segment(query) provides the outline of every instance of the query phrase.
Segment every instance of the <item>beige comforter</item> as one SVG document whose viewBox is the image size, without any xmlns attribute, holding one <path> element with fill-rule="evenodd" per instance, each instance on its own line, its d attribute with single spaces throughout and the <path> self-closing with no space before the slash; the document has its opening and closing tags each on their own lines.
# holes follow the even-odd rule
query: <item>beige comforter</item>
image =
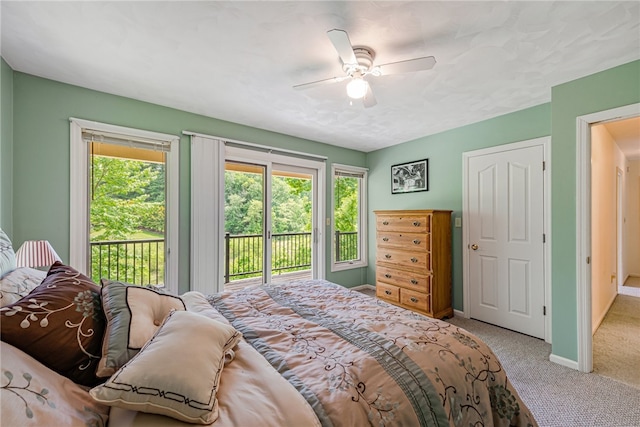
<svg viewBox="0 0 640 427">
<path fill-rule="evenodd" d="M 282 286 L 262 287 L 207 297 L 191 291 L 183 296 L 188 309 L 234 325 L 246 338 L 235 349 L 235 358 L 224 369 L 218 391 L 219 415 L 215 427 L 242 427 L 265 426 L 281 427 L 334 426 L 536 426 L 534 419 L 509 382 L 497 358 L 483 342 L 466 331 L 445 322 L 430 319 L 324 281 L 297 281 Z M 115 408 L 108 408 L 92 401 L 86 391 L 4 342 L 2 346 L 2 425 L 79 425 L 126 427 L 189 426 L 172 418 Z"/>
<path fill-rule="evenodd" d="M 535 426 L 536 422 L 508 380 L 504 370 L 494 354 L 481 340 L 464 330 L 445 322 L 427 318 L 325 281 L 308 280 L 292 282 L 282 286 L 267 286 L 211 296 L 209 301 L 279 373 L 303 396 L 324 426 L 447 426 Z M 291 401 L 287 406 L 273 410 L 280 413 L 297 409 L 298 402 Z M 313 425 L 303 423 L 281 425 Z M 254 401 L 244 403 L 249 408 Z"/>
<path fill-rule="evenodd" d="M 219 415 L 213 426 L 218 427 L 248 427 L 321 426 L 312 409 L 305 400 L 258 352 L 245 342 L 241 341 L 235 349 L 234 360 L 225 366 L 218 391 Z M 109 426 L 118 427 L 178 427 L 194 425 L 163 416 L 150 414 L 112 407 L 109 416 Z M 207 301 L 201 293 L 189 292 L 182 296 L 188 310 L 197 312 L 220 321 L 227 322 Z"/>
</svg>

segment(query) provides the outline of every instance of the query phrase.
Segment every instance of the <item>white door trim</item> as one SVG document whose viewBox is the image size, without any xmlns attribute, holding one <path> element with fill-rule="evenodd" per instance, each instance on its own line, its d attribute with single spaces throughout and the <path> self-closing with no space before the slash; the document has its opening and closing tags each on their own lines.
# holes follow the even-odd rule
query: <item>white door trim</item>
<svg viewBox="0 0 640 427">
<path fill-rule="evenodd" d="M 593 368 L 592 351 L 592 320 L 591 265 L 587 260 L 591 255 L 591 126 L 596 123 L 624 119 L 640 115 L 640 103 L 638 103 L 576 117 L 576 251 L 576 269 L 578 326 L 577 331 L 578 355 L 577 365 L 580 372 L 591 372 Z"/>
<path fill-rule="evenodd" d="M 544 205 L 543 214 L 544 232 L 546 239 L 544 246 L 544 284 L 546 312 L 545 321 L 545 341 L 551 343 L 552 336 L 551 331 L 551 223 L 551 193 L 550 189 L 551 177 L 551 146 L 551 136 L 539 138 L 507 144 L 476 150 L 463 153 L 463 267 L 463 301 L 464 317 L 469 318 L 470 314 L 469 263 L 469 257 L 468 248 L 470 243 L 469 236 L 469 228 L 465 225 L 469 224 L 468 175 L 469 161 L 473 157 L 542 145 L 544 154 L 543 158 L 546 166 L 543 176 Z"/>
</svg>

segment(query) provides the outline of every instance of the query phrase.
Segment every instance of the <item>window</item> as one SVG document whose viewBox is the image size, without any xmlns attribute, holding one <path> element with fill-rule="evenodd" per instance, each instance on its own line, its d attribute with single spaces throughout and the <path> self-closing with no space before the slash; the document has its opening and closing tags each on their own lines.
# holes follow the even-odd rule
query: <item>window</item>
<svg viewBox="0 0 640 427">
<path fill-rule="evenodd" d="M 177 294 L 178 245 L 177 236 L 177 180 L 177 145 L 178 137 L 72 119 L 71 180 L 71 232 L 70 263 L 97 282 L 103 278 L 141 285 L 150 284 L 163 287 Z"/>
<path fill-rule="evenodd" d="M 366 193 L 367 170 L 359 167 L 332 164 L 332 210 L 333 214 L 332 241 L 332 271 L 337 271 L 367 266 L 367 258 L 366 217 L 367 213 L 366 202 Z"/>
</svg>

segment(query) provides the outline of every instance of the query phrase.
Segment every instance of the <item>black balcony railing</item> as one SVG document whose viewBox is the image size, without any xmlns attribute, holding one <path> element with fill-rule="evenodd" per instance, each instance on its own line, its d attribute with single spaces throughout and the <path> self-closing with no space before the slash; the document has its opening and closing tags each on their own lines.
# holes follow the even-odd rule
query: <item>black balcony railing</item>
<svg viewBox="0 0 640 427">
<path fill-rule="evenodd" d="M 240 235 L 233 235 L 225 232 L 225 283 L 236 280 L 262 276 L 263 246 L 263 238 L 262 234 Z M 277 274 L 304 270 L 308 270 L 311 266 L 311 233 L 307 232 L 299 233 L 277 233 L 271 235 L 272 245 L 272 272 Z"/>
<path fill-rule="evenodd" d="M 153 284 L 160 285 L 164 283 L 165 264 L 164 260 L 165 248 L 164 239 L 141 240 L 101 241 L 91 242 L 91 272 L 93 280 L 97 282 L 101 277 L 140 285 Z M 263 238 L 261 234 L 233 235 L 225 233 L 225 283 L 235 280 L 262 276 Z M 278 233 L 272 235 L 272 273 L 278 274 L 311 269 L 311 242 L 312 236 L 310 232 L 301 233 Z M 335 237 L 336 260 L 340 262 L 356 259 L 358 255 L 358 239 L 357 232 L 336 232 Z"/>
<path fill-rule="evenodd" d="M 100 241 L 90 243 L 91 251 L 91 262 L 90 269 L 93 280 L 97 282 L 102 278 L 107 278 L 113 280 L 118 280 L 133 284 L 144 285 L 151 284 L 160 285 L 164 284 L 164 278 L 165 264 L 164 260 L 165 248 L 164 239 L 148 239 L 142 240 Z"/>
<path fill-rule="evenodd" d="M 359 259 L 358 240 L 358 232 L 345 232 L 335 231 L 335 252 L 336 262 L 341 262 Z"/>
</svg>

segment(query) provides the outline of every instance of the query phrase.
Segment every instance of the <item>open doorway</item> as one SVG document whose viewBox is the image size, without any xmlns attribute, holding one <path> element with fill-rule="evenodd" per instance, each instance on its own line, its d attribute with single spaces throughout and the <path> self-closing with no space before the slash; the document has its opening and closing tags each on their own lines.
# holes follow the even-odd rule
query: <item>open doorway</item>
<svg viewBox="0 0 640 427">
<path fill-rule="evenodd" d="M 579 172 L 577 193 L 578 199 L 577 226 L 578 240 L 577 252 L 579 311 L 578 340 L 579 344 L 578 367 L 581 371 L 589 372 L 593 371 L 594 333 L 618 298 L 619 289 L 627 277 L 634 275 L 633 269 L 640 265 L 635 247 L 640 239 L 640 224 L 637 207 L 630 211 L 630 207 L 640 204 L 637 191 L 633 192 L 632 188 L 638 179 L 636 166 L 640 161 L 640 103 L 578 118 L 578 158 Z"/>
<path fill-rule="evenodd" d="M 593 262 L 591 267 L 592 311 L 592 329 L 595 331 L 617 294 L 622 294 L 640 297 L 640 287 L 634 286 L 640 279 L 640 189 L 638 183 L 640 179 L 640 116 L 594 124 L 591 127 L 591 253 Z"/>
</svg>

